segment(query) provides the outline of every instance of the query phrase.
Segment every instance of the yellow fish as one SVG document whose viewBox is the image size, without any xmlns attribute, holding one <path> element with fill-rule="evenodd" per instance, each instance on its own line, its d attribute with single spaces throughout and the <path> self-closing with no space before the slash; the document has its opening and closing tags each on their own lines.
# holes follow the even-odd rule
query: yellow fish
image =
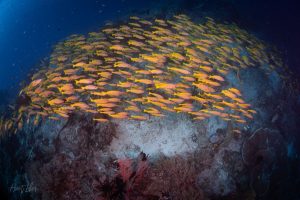
<svg viewBox="0 0 300 200">
<path fill-rule="evenodd" d="M 236 95 L 233 93 L 227 90 L 222 90 L 221 93 L 227 97 L 231 98 L 232 99 L 236 98 Z"/>
<path fill-rule="evenodd" d="M 134 83 L 130 82 L 120 82 L 116 85 L 119 87 L 124 88 L 129 88 L 134 86 Z"/>
<path fill-rule="evenodd" d="M 92 85 L 88 85 L 86 86 L 82 86 L 81 89 L 88 90 L 96 90 L 99 88 L 96 86 Z"/>
<path fill-rule="evenodd" d="M 42 79 L 39 79 L 32 81 L 29 86 L 30 87 L 34 87 L 38 85 L 42 82 Z"/>
<path fill-rule="evenodd" d="M 213 70 L 213 68 L 208 66 L 200 66 L 198 67 L 206 72 L 212 72 Z"/>
<path fill-rule="evenodd" d="M 208 77 L 208 78 L 220 81 L 223 81 L 221 82 L 225 81 L 223 77 L 216 75 L 212 75 Z"/>
<path fill-rule="evenodd" d="M 52 106 L 53 105 L 58 105 L 64 103 L 64 100 L 56 98 L 55 99 L 49 100 L 48 99 L 48 104 Z"/>
<path fill-rule="evenodd" d="M 192 85 L 196 86 L 197 88 L 203 91 L 208 93 L 212 93 L 215 92 L 215 88 L 214 90 L 213 88 L 201 83 L 193 83 Z"/>
<path fill-rule="evenodd" d="M 129 40 L 128 43 L 130 45 L 138 47 L 142 47 L 146 45 L 144 43 L 133 40 Z"/>
<path fill-rule="evenodd" d="M 109 47 L 109 49 L 119 51 L 125 51 L 125 47 L 121 45 L 113 45 Z"/>
<path fill-rule="evenodd" d="M 94 80 L 96 79 L 82 79 L 78 80 L 75 80 L 75 83 L 78 84 L 91 84 L 96 81 Z"/>
<path fill-rule="evenodd" d="M 155 83 L 155 87 L 159 89 L 159 88 L 170 89 L 175 89 L 176 88 L 176 84 L 169 83 L 165 83 L 161 82 L 159 83 Z"/>
<path fill-rule="evenodd" d="M 82 102 L 76 102 L 78 103 L 74 103 L 70 105 L 71 107 L 78 108 L 85 110 L 90 108 L 86 103 Z"/>
<path fill-rule="evenodd" d="M 186 58 L 182 55 L 178 53 L 174 52 L 169 55 L 171 59 L 172 58 L 180 61 L 184 61 L 185 59 Z"/>
<path fill-rule="evenodd" d="M 240 91 L 238 89 L 234 88 L 229 88 L 228 90 L 239 96 L 242 96 Z"/>
<path fill-rule="evenodd" d="M 191 74 L 191 72 L 187 70 L 174 67 L 169 67 L 166 69 L 173 71 L 178 72 L 182 74 L 187 75 Z"/>
<path fill-rule="evenodd" d="M 131 115 L 130 118 L 136 120 L 147 120 L 147 117 L 146 116 L 136 115 Z"/>
<path fill-rule="evenodd" d="M 154 70 L 150 70 L 148 71 L 152 74 L 161 74 L 165 73 L 161 70 L 157 69 L 152 69 Z"/>
<path fill-rule="evenodd" d="M 110 120 L 103 118 L 93 118 L 94 121 L 101 122 L 108 122 Z"/>
<path fill-rule="evenodd" d="M 140 83 L 146 84 L 149 85 L 153 84 L 153 81 L 148 79 L 134 79 L 135 82 Z"/>
<path fill-rule="evenodd" d="M 199 79 L 200 80 L 207 78 L 208 76 L 206 73 L 202 72 L 195 72 L 193 75 L 194 77 Z"/>
<path fill-rule="evenodd" d="M 144 90 L 140 89 L 130 88 L 132 89 L 127 89 L 126 92 L 128 92 L 136 94 L 143 94 L 144 92 Z"/>
<path fill-rule="evenodd" d="M 124 119 L 128 117 L 128 116 L 127 112 L 121 112 L 114 114 L 112 114 L 108 115 L 110 116 L 117 119 Z"/>
</svg>

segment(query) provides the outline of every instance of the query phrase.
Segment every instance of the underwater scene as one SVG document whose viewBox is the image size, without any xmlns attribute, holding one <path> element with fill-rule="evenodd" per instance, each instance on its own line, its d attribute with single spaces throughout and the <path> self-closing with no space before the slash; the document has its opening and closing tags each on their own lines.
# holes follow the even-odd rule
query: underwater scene
<svg viewBox="0 0 300 200">
<path fill-rule="evenodd" d="M 0 0 L 0 200 L 195 200 L 300 200 L 300 36 L 300 15 L 296 0 L 251 0 L 64 0 Z"/>
</svg>

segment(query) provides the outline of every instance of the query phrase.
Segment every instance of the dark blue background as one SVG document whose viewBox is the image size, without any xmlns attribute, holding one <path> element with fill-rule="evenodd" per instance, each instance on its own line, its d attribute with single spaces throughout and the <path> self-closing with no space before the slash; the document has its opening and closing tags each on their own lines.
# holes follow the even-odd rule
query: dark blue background
<svg viewBox="0 0 300 200">
<path fill-rule="evenodd" d="M 278 0 L 276 1 L 268 0 L 171 0 L 88 0 L 3 0 L 0 3 L 0 90 L 7 90 L 13 94 L 17 93 L 19 83 L 23 80 L 25 80 L 28 73 L 40 60 L 50 54 L 52 45 L 71 34 L 76 33 L 86 33 L 90 31 L 96 30 L 102 26 L 106 20 L 114 20 L 124 19 L 127 15 L 140 10 L 147 11 L 156 9 L 156 7 L 163 7 L 166 11 L 170 5 L 178 12 L 183 12 L 193 15 L 205 15 L 204 12 L 210 12 L 218 18 L 235 22 L 247 30 L 257 34 L 260 37 L 271 42 L 279 47 L 283 52 L 286 57 L 290 67 L 296 74 L 300 74 L 300 61 L 299 57 L 300 49 L 300 20 L 299 7 L 296 0 Z"/>
<path fill-rule="evenodd" d="M 0 89 L 16 89 L 18 84 L 25 78 L 31 68 L 37 64 L 41 59 L 50 54 L 51 48 L 55 43 L 73 33 L 86 33 L 98 29 L 108 20 L 115 20 L 119 19 L 131 10 L 137 8 L 141 8 L 150 4 L 140 0 L 97 0 L 28 0 L 24 1 L 16 0 L 1 0 L 0 5 Z"/>
</svg>

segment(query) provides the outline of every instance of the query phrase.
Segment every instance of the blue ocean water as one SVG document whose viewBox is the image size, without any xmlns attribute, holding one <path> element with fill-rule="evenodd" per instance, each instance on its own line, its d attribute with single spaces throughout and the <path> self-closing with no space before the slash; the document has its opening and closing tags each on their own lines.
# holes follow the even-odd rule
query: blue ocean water
<svg viewBox="0 0 300 200">
<path fill-rule="evenodd" d="M 52 1 L 36 0 L 21 1 L 15 0 L 3 0 L 0 3 L 0 56 L 1 63 L 0 72 L 0 90 L 5 90 L 14 95 L 19 88 L 19 83 L 26 79 L 28 73 L 33 70 L 38 62 L 49 55 L 54 44 L 70 35 L 75 33 L 84 34 L 94 30 L 98 30 L 107 21 L 111 21 L 120 20 L 130 12 L 151 6 L 151 1 L 125 0 L 100 0 L 96 1 L 70 0 L 50 0 Z"/>
<path fill-rule="evenodd" d="M 108 20 L 113 21 L 125 19 L 129 14 L 136 13 L 145 13 L 149 12 L 158 13 L 164 16 L 164 10 L 173 9 L 174 12 L 182 12 L 193 15 L 202 15 L 206 12 L 220 19 L 236 22 L 244 28 L 261 36 L 261 38 L 268 40 L 280 48 L 286 56 L 286 60 L 293 71 L 298 74 L 300 73 L 299 67 L 300 63 L 298 56 L 300 44 L 299 32 L 300 22 L 300 15 L 297 8 L 297 0 L 291 0 L 287 1 L 279 0 L 274 1 L 270 0 L 261 1 L 259 0 L 212 0 L 208 1 L 200 0 L 154 0 L 150 1 L 128 0 L 53 0 L 49 1 L 39 0 L 29 0 L 25 1 L 11 0 L 1 0 L 0 5 L 0 91 L 6 91 L 10 94 L 15 95 L 21 82 L 25 80 L 28 73 L 35 68 L 36 64 L 50 53 L 52 45 L 71 34 L 76 33 L 83 34 L 99 28 Z"/>
</svg>

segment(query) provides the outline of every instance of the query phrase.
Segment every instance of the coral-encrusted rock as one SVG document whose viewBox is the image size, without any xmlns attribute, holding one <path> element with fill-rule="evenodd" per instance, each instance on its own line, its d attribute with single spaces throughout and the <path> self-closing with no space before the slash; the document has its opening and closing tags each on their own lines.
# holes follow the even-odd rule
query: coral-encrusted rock
<svg viewBox="0 0 300 200">
<path fill-rule="evenodd" d="M 249 138 L 244 141 L 242 148 L 242 152 L 243 160 L 245 164 L 252 167 L 255 166 L 259 165 L 262 163 L 265 165 L 271 165 L 275 163 L 279 160 L 286 155 L 286 153 L 284 141 L 283 137 L 280 135 L 278 131 L 273 131 L 269 129 L 261 129 L 263 128 L 256 130 Z"/>
<path fill-rule="evenodd" d="M 110 148 L 111 152 L 121 158 L 124 157 L 135 157 L 142 151 L 151 156 L 154 156 L 160 153 L 170 156 L 187 152 L 193 152 L 197 147 L 197 143 L 192 141 L 192 135 L 198 135 L 196 125 L 185 115 L 171 115 L 163 118 L 156 118 L 152 117 L 146 121 L 121 121 L 117 122 L 117 137 L 112 142 Z"/>
<path fill-rule="evenodd" d="M 242 148 L 242 155 L 244 163 L 247 165 L 250 171 L 250 184 L 254 191 L 260 196 L 264 195 L 268 192 L 270 185 L 272 174 L 274 173 L 274 169 L 279 168 L 282 163 L 285 159 L 287 154 L 285 146 L 285 142 L 283 138 L 278 131 L 267 129 L 260 128 L 254 132 L 251 136 L 244 141 Z"/>
<path fill-rule="evenodd" d="M 254 69 L 248 69 L 240 71 L 241 83 L 236 74 L 228 74 L 231 86 L 239 86 L 254 108 L 258 108 L 258 112 L 249 124 L 236 124 L 215 118 L 211 118 L 201 121 L 194 121 L 187 115 L 175 113 L 162 118 L 151 117 L 146 121 L 116 120 L 106 123 L 95 123 L 89 115 L 76 113 L 67 120 L 56 121 L 46 120 L 40 123 L 38 127 L 26 125 L 22 133 L 14 136 L 13 147 L 16 153 L 12 157 L 20 163 L 25 163 L 25 168 L 18 171 L 12 183 L 33 183 L 38 190 L 29 195 L 34 199 L 121 199 L 126 196 L 124 192 L 130 190 L 130 196 L 134 199 L 207 199 L 211 198 L 246 199 L 246 196 L 259 196 L 271 194 L 271 190 L 274 177 L 274 169 L 279 169 L 283 166 L 282 161 L 287 157 L 285 140 L 289 139 L 290 127 L 295 127 L 296 123 L 292 107 L 286 105 L 278 85 L 278 81 L 272 81 Z M 149 166 L 143 180 L 135 181 L 135 174 L 125 182 L 120 179 L 119 175 L 118 160 L 135 159 L 142 151 L 148 155 Z M 282 117 L 277 118 L 275 123 L 271 123 L 274 110 L 281 112 Z M 8 153 L 0 159 L 2 163 L 8 163 Z M 258 127 L 269 127 L 269 129 L 260 129 L 251 134 Z M 282 179 L 282 175 L 278 175 L 278 179 Z M 237 192 L 248 195 L 238 195 Z M 4 144 L 1 148 L 9 146 Z M 288 102 L 294 101 L 289 98 Z"/>
<path fill-rule="evenodd" d="M 108 155 L 102 151 L 110 144 L 115 132 L 115 125 L 111 123 L 101 124 L 96 124 L 86 115 L 75 114 L 67 121 L 55 123 L 52 122 L 52 129 L 48 121 L 41 126 L 36 132 L 37 136 L 36 141 L 38 147 L 33 152 L 33 160 L 27 164 L 26 172 L 37 187 L 38 192 L 34 194 L 37 199 L 73 199 L 82 198 L 87 199 L 96 194 L 91 185 L 97 179 L 103 179 L 110 174 L 113 174 L 112 169 L 113 155 Z M 48 135 L 43 132 L 47 130 L 52 132 Z M 40 137 L 40 133 L 44 133 L 46 138 Z M 47 141 L 40 143 L 38 141 Z"/>
</svg>

